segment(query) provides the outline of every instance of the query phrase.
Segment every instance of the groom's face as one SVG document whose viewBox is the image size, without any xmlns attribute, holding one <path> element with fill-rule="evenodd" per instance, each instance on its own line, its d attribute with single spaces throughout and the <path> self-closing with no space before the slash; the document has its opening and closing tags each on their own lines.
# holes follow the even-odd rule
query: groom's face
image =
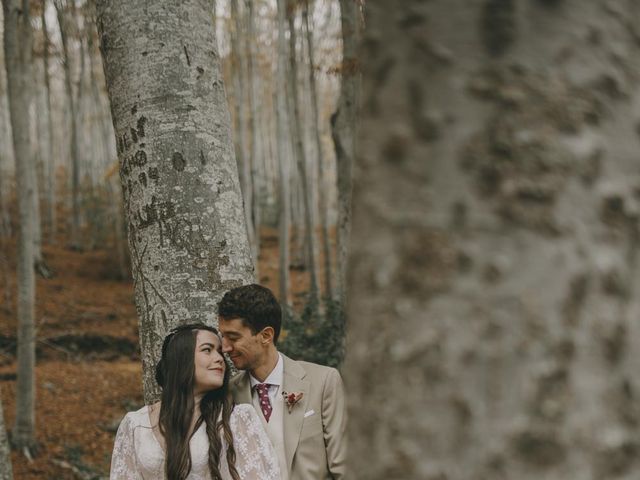
<svg viewBox="0 0 640 480">
<path fill-rule="evenodd" d="M 222 336 L 222 351 L 228 354 L 237 369 L 251 371 L 255 369 L 259 366 L 262 350 L 259 335 L 253 334 L 250 328 L 244 324 L 243 320 L 239 318 L 231 319 L 224 319 L 219 317 L 219 330 Z"/>
</svg>

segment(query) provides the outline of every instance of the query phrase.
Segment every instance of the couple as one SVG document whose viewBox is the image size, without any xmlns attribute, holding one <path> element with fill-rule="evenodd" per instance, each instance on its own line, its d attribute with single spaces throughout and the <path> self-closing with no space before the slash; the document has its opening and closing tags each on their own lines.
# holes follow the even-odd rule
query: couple
<svg viewBox="0 0 640 480">
<path fill-rule="evenodd" d="M 277 351 L 276 347 L 281 325 L 281 309 L 271 290 L 254 284 L 236 288 L 227 292 L 218 305 L 220 336 L 214 328 L 201 324 L 183 325 L 173 330 L 164 340 L 161 359 L 156 367 L 156 380 L 162 388 L 161 402 L 127 414 L 121 423 L 116 437 L 111 466 L 110 480 L 138 479 L 287 480 L 313 480 L 344 479 L 345 463 L 345 399 L 340 375 L 335 369 L 292 360 Z M 230 379 L 222 353 L 227 353 L 237 368 L 244 371 Z"/>
</svg>

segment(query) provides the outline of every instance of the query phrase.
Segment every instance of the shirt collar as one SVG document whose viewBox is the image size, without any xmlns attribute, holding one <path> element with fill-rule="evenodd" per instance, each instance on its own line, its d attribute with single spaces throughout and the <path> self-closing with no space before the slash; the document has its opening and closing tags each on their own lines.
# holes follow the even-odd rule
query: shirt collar
<svg viewBox="0 0 640 480">
<path fill-rule="evenodd" d="M 278 351 L 278 361 L 276 365 L 264 382 L 260 382 L 249 373 L 251 387 L 252 389 L 258 384 L 263 383 L 278 386 L 278 387 L 282 385 L 283 379 L 284 362 L 282 356 Z"/>
</svg>

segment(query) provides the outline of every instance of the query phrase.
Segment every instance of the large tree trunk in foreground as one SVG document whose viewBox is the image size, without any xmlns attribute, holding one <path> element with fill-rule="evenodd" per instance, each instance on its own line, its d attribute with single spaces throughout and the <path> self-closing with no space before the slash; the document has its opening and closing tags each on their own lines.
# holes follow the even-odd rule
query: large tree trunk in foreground
<svg viewBox="0 0 640 480">
<path fill-rule="evenodd" d="M 356 126 L 359 101 L 359 69 L 357 61 L 357 53 L 361 32 L 361 24 L 359 7 L 357 2 L 353 0 L 340 0 L 343 53 L 341 69 L 341 85 L 337 108 L 331 119 L 332 133 L 335 148 L 337 171 L 338 215 L 336 234 L 337 268 L 337 298 L 343 309 L 346 301 L 347 291 L 346 282 L 348 251 L 351 223 L 352 166 L 354 161 L 356 146 Z"/>
<path fill-rule="evenodd" d="M 228 289 L 253 281 L 253 271 L 231 134 L 230 122 L 208 0 L 158 1 L 150 5 L 138 5 L 127 0 L 98 0 L 97 5 L 98 27 L 118 149 L 135 289 L 135 297 L 141 326 L 140 331 L 146 402 L 154 400 L 157 394 L 153 372 L 163 337 L 176 324 L 195 321 L 215 322 L 217 302 Z"/>
<path fill-rule="evenodd" d="M 3 409 L 1 397 L 0 399 L 0 480 L 12 480 L 13 478 L 9 443 L 6 432 Z"/>
<path fill-rule="evenodd" d="M 4 19 L 4 44 L 7 76 L 9 105 L 16 165 L 16 178 L 18 197 L 19 223 L 17 280 L 18 288 L 18 313 L 17 384 L 16 414 L 12 437 L 15 445 L 29 455 L 29 450 L 35 442 L 35 297 L 36 290 L 34 270 L 34 236 L 35 228 L 33 212 L 35 189 L 35 167 L 31 153 L 29 134 L 29 105 L 32 92 L 31 60 L 32 50 L 32 34 L 29 13 L 29 2 L 17 0 L 2 0 Z"/>
<path fill-rule="evenodd" d="M 390 11 L 383 0 L 367 1 L 367 37 L 364 42 L 363 111 L 354 197 L 352 270 L 350 276 L 348 357 L 345 376 L 350 397 L 350 479 L 440 479 L 597 480 L 638 478 L 639 392 L 640 296 L 638 278 L 638 215 L 637 106 L 640 78 L 635 72 L 640 51 L 640 9 L 636 2 L 591 1 L 533 2 L 445 0 L 403 2 Z"/>
</svg>

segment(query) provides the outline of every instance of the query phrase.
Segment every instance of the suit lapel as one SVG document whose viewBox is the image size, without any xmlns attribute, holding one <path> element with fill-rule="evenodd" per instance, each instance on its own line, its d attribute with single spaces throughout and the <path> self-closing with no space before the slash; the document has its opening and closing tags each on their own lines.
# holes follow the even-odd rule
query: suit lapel
<svg viewBox="0 0 640 480">
<path fill-rule="evenodd" d="M 283 355 L 284 364 L 284 370 L 282 391 L 289 393 L 304 393 L 302 398 L 289 413 L 285 400 L 283 415 L 283 433 L 285 450 L 285 454 L 288 470 L 291 471 L 292 461 L 299 442 L 304 416 L 306 409 L 310 387 L 310 383 L 304 379 L 306 372 L 298 363 Z"/>
</svg>

